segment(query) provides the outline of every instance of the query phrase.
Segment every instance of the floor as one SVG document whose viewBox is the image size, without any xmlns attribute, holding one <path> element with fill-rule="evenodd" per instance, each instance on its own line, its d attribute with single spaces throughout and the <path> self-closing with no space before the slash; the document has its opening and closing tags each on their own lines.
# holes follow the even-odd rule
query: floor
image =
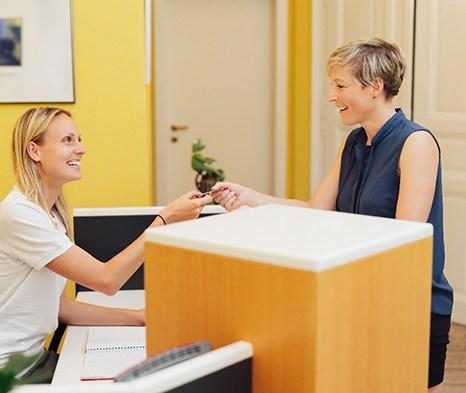
<svg viewBox="0 0 466 393">
<path fill-rule="evenodd" d="M 450 343 L 447 351 L 446 368 L 444 386 L 442 393 L 466 393 L 466 327 L 458 324 L 452 324 L 450 334 Z"/>
</svg>

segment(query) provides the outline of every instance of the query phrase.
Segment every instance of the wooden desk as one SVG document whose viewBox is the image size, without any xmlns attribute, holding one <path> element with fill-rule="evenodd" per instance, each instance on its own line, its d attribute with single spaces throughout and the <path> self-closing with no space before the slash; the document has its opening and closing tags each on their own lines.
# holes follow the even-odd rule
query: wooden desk
<svg viewBox="0 0 466 393">
<path fill-rule="evenodd" d="M 84 354 L 89 330 L 89 326 L 69 326 L 66 333 L 52 384 L 57 385 L 69 385 L 75 383 L 81 383 L 80 379 Z M 119 307 L 137 309 L 145 307 L 145 301 L 144 290 L 121 290 L 113 296 L 107 296 L 98 292 L 79 292 L 77 299 L 84 302 L 111 307 Z M 86 381 L 85 384 L 96 383 L 106 383 L 109 381 Z"/>
<path fill-rule="evenodd" d="M 200 339 L 210 340 L 215 348 L 242 339 L 253 344 L 255 352 L 253 374 L 254 393 L 333 393 L 337 392 L 380 393 L 417 393 L 427 391 L 432 257 L 432 226 L 428 224 L 311 209 L 269 205 L 206 218 L 195 222 L 185 222 L 147 230 L 145 258 L 147 317 L 147 351 L 148 357 L 165 348 Z"/>
</svg>

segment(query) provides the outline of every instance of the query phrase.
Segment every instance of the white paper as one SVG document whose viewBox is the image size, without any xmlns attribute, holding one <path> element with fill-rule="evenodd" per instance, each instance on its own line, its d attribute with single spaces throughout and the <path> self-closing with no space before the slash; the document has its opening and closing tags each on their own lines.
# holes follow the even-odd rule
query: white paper
<svg viewBox="0 0 466 393">
<path fill-rule="evenodd" d="M 95 379 L 112 379 L 117 375 L 138 363 L 146 359 L 146 331 L 145 327 L 136 327 L 116 326 L 106 327 L 90 327 L 81 377 L 82 380 Z"/>
</svg>

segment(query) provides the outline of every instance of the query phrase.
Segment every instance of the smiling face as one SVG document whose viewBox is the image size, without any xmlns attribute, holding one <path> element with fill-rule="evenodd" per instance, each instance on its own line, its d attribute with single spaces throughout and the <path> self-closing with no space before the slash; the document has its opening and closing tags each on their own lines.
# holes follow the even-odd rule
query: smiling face
<svg viewBox="0 0 466 393">
<path fill-rule="evenodd" d="M 81 136 L 77 127 L 72 118 L 65 114 L 61 113 L 54 117 L 47 128 L 39 143 L 30 142 L 28 146 L 28 154 L 36 163 L 44 186 L 58 190 L 67 182 L 81 179 L 82 175 L 80 165 L 81 160 L 86 151 L 81 143 Z"/>
<path fill-rule="evenodd" d="M 375 102 L 373 94 L 373 85 L 365 86 L 361 85 L 348 67 L 335 65 L 330 70 L 329 75 L 331 82 L 331 87 L 327 97 L 329 101 L 335 105 L 339 114 L 340 114 L 342 123 L 347 126 L 352 126 L 358 124 L 362 124 L 369 119 L 370 115 L 374 108 Z"/>
</svg>

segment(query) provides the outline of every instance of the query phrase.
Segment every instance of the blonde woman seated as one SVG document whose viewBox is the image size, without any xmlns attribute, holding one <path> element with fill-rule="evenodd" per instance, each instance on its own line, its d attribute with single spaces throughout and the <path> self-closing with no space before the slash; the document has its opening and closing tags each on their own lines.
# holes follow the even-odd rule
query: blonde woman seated
<svg viewBox="0 0 466 393">
<path fill-rule="evenodd" d="M 70 237 L 71 227 L 62 190 L 63 184 L 81 179 L 81 162 L 86 151 L 81 142 L 81 134 L 69 112 L 58 108 L 43 107 L 29 110 L 20 117 L 14 130 L 12 148 L 16 184 L 0 205 L 0 368 L 11 354 L 18 353 L 29 356 L 30 362 L 16 378 L 23 379 L 34 377 L 35 382 L 51 382 L 58 355 L 46 351 L 44 347 L 45 338 L 56 329 L 58 322 L 73 325 L 145 325 L 145 310 L 114 309 L 96 306 L 68 299 L 64 293 L 65 281 L 68 279 L 109 295 L 114 295 L 143 262 L 143 240 L 142 236 L 106 263 L 101 262 L 73 243 Z M 196 198 L 199 192 L 191 191 L 168 204 L 152 222 L 150 227 L 196 218 L 204 206 L 212 201 L 211 197 Z"/>
</svg>

